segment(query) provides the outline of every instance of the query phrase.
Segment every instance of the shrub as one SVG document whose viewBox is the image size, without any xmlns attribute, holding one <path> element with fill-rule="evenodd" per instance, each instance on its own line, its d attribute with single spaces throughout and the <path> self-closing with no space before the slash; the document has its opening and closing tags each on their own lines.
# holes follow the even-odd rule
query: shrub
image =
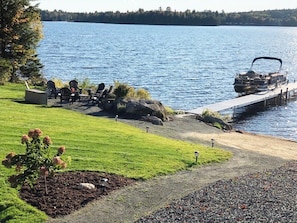
<svg viewBox="0 0 297 223">
<path fill-rule="evenodd" d="M 141 88 L 137 90 L 136 94 L 136 98 L 145 99 L 150 99 L 151 97 L 149 93 L 149 92 L 142 88 Z"/>
<path fill-rule="evenodd" d="M 134 88 L 133 87 L 129 87 L 129 90 L 126 96 L 128 98 L 135 98 L 136 97 L 136 93 Z"/>
<path fill-rule="evenodd" d="M 149 99 L 151 98 L 149 92 L 144 89 L 141 88 L 136 91 L 135 88 L 132 87 L 127 84 L 118 82 L 115 82 L 115 88 L 113 94 L 115 94 L 115 97 L 118 98 L 132 98 L 145 99 Z"/>
<path fill-rule="evenodd" d="M 61 88 L 65 86 L 65 84 L 62 84 L 64 83 L 60 80 L 55 78 L 53 80 L 55 84 L 55 85 L 57 88 Z"/>
<path fill-rule="evenodd" d="M 166 113 L 170 115 L 172 115 L 176 113 L 171 107 L 165 106 Z"/>
<path fill-rule="evenodd" d="M 20 186 L 27 183 L 31 186 L 35 183 L 39 176 L 43 176 L 46 184 L 46 177 L 52 176 L 55 171 L 59 169 L 63 169 L 67 167 L 67 163 L 63 161 L 61 157 L 65 152 L 65 147 L 63 146 L 59 147 L 57 153 L 53 156 L 51 156 L 50 151 L 50 146 L 52 142 L 49 136 L 45 136 L 42 140 L 41 137 L 42 133 L 40 129 L 37 128 L 29 131 L 28 135 L 22 135 L 21 143 L 26 145 L 26 152 L 23 154 L 17 154 L 11 151 L 2 162 L 5 167 L 10 168 L 15 167 L 16 174 L 9 177 L 9 181 L 12 187 Z"/>
<path fill-rule="evenodd" d="M 115 94 L 116 98 L 123 98 L 127 97 L 129 91 L 131 87 L 129 85 L 122 83 L 117 83 L 116 82 L 114 91 L 113 93 Z"/>
</svg>

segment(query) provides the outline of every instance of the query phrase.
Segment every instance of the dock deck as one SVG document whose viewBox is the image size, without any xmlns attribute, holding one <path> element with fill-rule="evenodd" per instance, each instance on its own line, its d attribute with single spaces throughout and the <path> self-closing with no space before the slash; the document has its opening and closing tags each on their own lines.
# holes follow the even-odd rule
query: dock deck
<svg viewBox="0 0 297 223">
<path fill-rule="evenodd" d="M 217 112 L 223 111 L 225 110 L 238 108 L 243 107 L 261 102 L 263 101 L 264 102 L 270 99 L 275 98 L 282 94 L 291 92 L 297 90 L 297 84 L 296 82 L 294 83 L 290 83 L 286 85 L 281 86 L 271 91 L 257 93 L 239 97 L 232 99 L 212 104 L 207 105 L 194 109 L 186 111 L 186 113 L 197 114 L 202 114 L 204 110 L 208 109 L 209 110 Z"/>
</svg>

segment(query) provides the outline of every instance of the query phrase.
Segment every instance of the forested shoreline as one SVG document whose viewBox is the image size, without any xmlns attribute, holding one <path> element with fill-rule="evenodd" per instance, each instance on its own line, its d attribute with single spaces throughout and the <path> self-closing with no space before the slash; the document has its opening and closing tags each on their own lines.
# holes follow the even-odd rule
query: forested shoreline
<svg viewBox="0 0 297 223">
<path fill-rule="evenodd" d="M 99 12 L 81 13 L 67 12 L 59 10 L 50 11 L 46 10 L 41 10 L 41 21 L 63 21 L 82 22 L 101 23 L 124 24 L 136 24 L 159 25 L 176 25 L 199 26 L 209 26 L 232 25 L 255 26 L 288 26 L 297 27 L 297 9 L 292 9 L 270 10 L 261 11 L 239 12 L 229 13 L 214 11 L 203 11 L 199 12 L 194 10 L 187 10 L 183 12 L 173 11 L 167 6 L 166 10 L 158 9 L 160 10 L 147 11 L 140 9 L 137 11 L 129 12 Z"/>
</svg>

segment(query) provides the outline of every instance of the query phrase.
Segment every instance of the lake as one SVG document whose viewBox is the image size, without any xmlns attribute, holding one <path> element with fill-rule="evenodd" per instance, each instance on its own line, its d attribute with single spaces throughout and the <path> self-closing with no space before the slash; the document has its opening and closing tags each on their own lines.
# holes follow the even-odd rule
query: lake
<svg viewBox="0 0 297 223">
<path fill-rule="evenodd" d="M 250 68 L 253 58 L 261 56 L 269 56 L 278 57 L 283 60 L 283 68 L 288 71 L 288 77 L 291 82 L 297 79 L 297 27 L 279 27 L 229 26 L 207 27 L 171 26 L 128 25 L 103 24 L 95 23 L 44 22 L 44 38 L 40 43 L 38 50 L 39 57 L 45 66 L 43 72 L 47 79 L 57 78 L 65 82 L 75 78 L 81 82 L 87 78 L 95 85 L 103 82 L 107 85 L 113 85 L 114 81 L 126 83 L 136 88 L 143 88 L 149 91 L 152 97 L 175 109 L 182 110 L 192 109 L 200 106 L 233 98 L 237 96 L 233 88 L 234 77 L 237 72 L 244 71 Z M 235 128 L 256 133 L 260 133 L 297 140 L 297 105 L 296 101 L 291 101 L 287 105 L 272 107 L 242 118 L 235 124 Z"/>
</svg>

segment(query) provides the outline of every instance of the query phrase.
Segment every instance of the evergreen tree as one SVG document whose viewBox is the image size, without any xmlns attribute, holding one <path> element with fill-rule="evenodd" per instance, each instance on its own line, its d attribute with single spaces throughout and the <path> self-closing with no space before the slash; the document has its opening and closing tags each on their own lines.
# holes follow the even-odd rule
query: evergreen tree
<svg viewBox="0 0 297 223">
<path fill-rule="evenodd" d="M 2 64 L 6 66 L 5 71 L 10 70 L 9 81 L 13 82 L 17 81 L 21 77 L 27 77 L 31 79 L 31 73 L 28 73 L 28 67 L 35 71 L 32 74 L 35 79 L 37 76 L 41 77 L 40 69 L 42 66 L 36 56 L 36 50 L 38 43 L 42 37 L 42 28 L 40 16 L 40 10 L 38 9 L 38 5 L 32 5 L 33 0 L 0 0 L 0 60 L 4 62 L 0 63 L 0 80 L 2 76 L 7 75 L 7 72 L 3 73 L 1 71 L 5 68 L 1 68 Z M 9 63 L 10 69 L 6 68 Z"/>
</svg>

